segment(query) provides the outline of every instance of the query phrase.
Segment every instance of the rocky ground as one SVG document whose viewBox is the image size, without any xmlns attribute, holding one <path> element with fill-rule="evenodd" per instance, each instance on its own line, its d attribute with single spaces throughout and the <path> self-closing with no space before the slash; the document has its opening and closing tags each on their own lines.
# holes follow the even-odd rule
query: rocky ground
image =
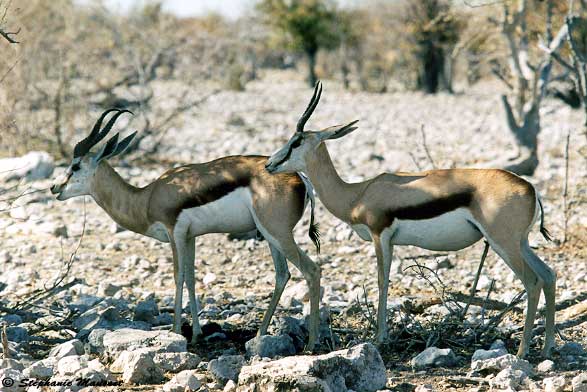
<svg viewBox="0 0 587 392">
<path fill-rule="evenodd" d="M 322 231 L 322 252 L 318 255 L 307 237 L 308 213 L 296 229 L 296 240 L 322 268 L 323 299 L 321 357 L 300 357 L 305 330 L 306 285 L 295 268 L 272 325 L 272 337 L 245 343 L 254 337 L 274 285 L 274 270 L 265 241 L 229 239 L 226 235 L 208 235 L 197 239 L 196 272 L 205 339 L 194 347 L 187 347 L 185 338 L 169 333 L 174 290 L 169 246 L 118 228 L 90 198 L 56 202 L 47 191 L 52 179 L 24 179 L 4 173 L 1 199 L 9 199 L 29 190 L 45 190 L 1 203 L 0 208 L 12 207 L 0 216 L 0 322 L 6 324 L 12 360 L 2 361 L 1 377 L 59 380 L 78 377 L 116 383 L 110 390 L 223 390 L 250 390 L 271 378 L 303 390 L 448 390 L 585 390 L 587 351 L 585 288 L 587 284 L 585 136 L 580 133 L 581 113 L 548 99 L 543 110 L 543 130 L 540 136 L 540 166 L 531 181 L 543 196 L 547 227 L 557 240 L 548 244 L 535 229 L 529 238 L 537 253 L 558 272 L 557 295 L 558 349 L 548 363 L 538 353 L 543 339 L 539 320 L 528 363 L 514 358 L 522 327 L 524 302 L 516 303 L 508 313 L 500 310 L 514 300 L 523 287 L 507 267 L 491 250 L 480 279 L 477 299 L 463 320 L 458 314 L 469 292 L 483 247 L 482 242 L 461 252 L 433 253 L 410 247 L 395 248 L 389 304 L 390 341 L 376 348 L 371 345 L 377 289 L 376 261 L 372 244 L 362 241 L 318 203 L 317 219 Z M 433 167 L 422 143 L 422 126 L 433 163 L 438 167 L 479 166 L 514 153 L 513 140 L 507 130 L 496 86 L 481 84 L 461 94 L 428 96 L 416 93 L 369 94 L 344 92 L 335 82 L 325 81 L 324 97 L 309 125 L 315 129 L 359 118 L 360 130 L 328 145 L 340 174 L 349 181 L 361 180 L 383 171 L 411 171 Z M 123 177 L 136 185 L 145 185 L 173 163 L 199 162 L 230 154 L 269 154 L 285 143 L 312 92 L 291 74 L 270 73 L 261 81 L 250 83 L 245 92 L 222 91 L 183 118 L 183 125 L 169 132 L 159 155 L 114 163 Z M 564 243 L 563 189 L 565 166 L 564 149 L 567 130 L 572 130 L 570 148 L 568 241 Z M 162 100 L 174 87 L 162 85 Z M 66 167 L 57 161 L 56 174 Z M 264 357 L 285 357 L 273 362 Z"/>
</svg>

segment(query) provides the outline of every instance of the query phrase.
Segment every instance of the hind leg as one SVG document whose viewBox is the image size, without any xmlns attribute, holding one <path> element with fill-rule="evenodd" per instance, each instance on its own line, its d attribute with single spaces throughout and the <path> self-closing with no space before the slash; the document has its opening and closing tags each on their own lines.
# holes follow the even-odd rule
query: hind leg
<svg viewBox="0 0 587 392">
<path fill-rule="evenodd" d="M 522 242 L 522 252 L 525 258 L 530 265 L 543 282 L 543 290 L 545 298 L 546 307 L 545 318 L 545 340 L 543 350 L 543 355 L 547 357 L 550 356 L 551 352 L 555 345 L 555 312 L 556 304 L 555 300 L 556 288 L 556 273 L 541 260 L 531 249 L 527 241 Z"/>
<path fill-rule="evenodd" d="M 320 301 L 320 289 L 321 269 L 306 253 L 297 246 L 292 237 L 291 240 L 283 244 L 283 251 L 286 256 L 300 271 L 303 275 L 309 288 L 310 307 L 309 338 L 304 351 L 313 351 L 315 345 L 319 340 L 320 315 L 319 311 Z"/>
<path fill-rule="evenodd" d="M 527 296 L 527 307 L 525 321 L 523 330 L 523 334 L 517 354 L 518 357 L 523 358 L 528 352 L 532 336 L 532 332 L 539 300 L 543 284 L 542 280 L 533 270 L 530 265 L 526 260 L 522 251 L 519 240 L 497 240 L 487 237 L 487 239 L 493 249 L 506 263 L 523 283 Z"/>
<path fill-rule="evenodd" d="M 269 246 L 275 269 L 275 274 L 276 278 L 275 287 L 270 302 L 269 306 L 264 316 L 259 330 L 257 336 L 259 336 L 267 334 L 267 330 L 285 287 L 290 277 L 289 271 L 286 258 L 276 246 L 269 242 Z"/>
</svg>

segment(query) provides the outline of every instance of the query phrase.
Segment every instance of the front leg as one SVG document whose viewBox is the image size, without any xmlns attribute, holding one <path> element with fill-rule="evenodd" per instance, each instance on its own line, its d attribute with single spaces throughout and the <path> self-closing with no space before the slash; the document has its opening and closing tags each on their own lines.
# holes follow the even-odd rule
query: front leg
<svg viewBox="0 0 587 392">
<path fill-rule="evenodd" d="M 202 330 L 199 323 L 198 311 L 199 313 L 197 298 L 195 292 L 195 238 L 185 240 L 185 254 L 180 250 L 180 260 L 183 260 L 184 267 L 190 307 L 190 311 L 192 318 L 192 343 L 195 343 L 200 335 L 202 335 Z"/>
<path fill-rule="evenodd" d="M 378 281 L 379 296 L 378 300 L 377 321 L 377 328 L 376 339 L 378 343 L 382 343 L 388 338 L 387 325 L 387 301 L 390 269 L 393 251 L 393 246 L 390 244 L 389 237 L 383 234 L 377 234 L 372 236 L 375 247 L 377 259 Z"/>
<path fill-rule="evenodd" d="M 178 253 L 177 248 L 174 237 L 170 234 L 169 236 L 173 257 L 174 280 L 175 284 L 174 312 L 173 332 L 180 334 L 181 332 L 182 299 L 184 278 L 184 267 L 179 261 Z"/>
</svg>

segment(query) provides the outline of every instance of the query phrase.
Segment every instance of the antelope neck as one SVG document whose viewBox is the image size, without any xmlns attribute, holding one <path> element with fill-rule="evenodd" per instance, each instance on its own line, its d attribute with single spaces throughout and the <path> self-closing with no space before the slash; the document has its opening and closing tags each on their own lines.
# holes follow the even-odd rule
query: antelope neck
<svg viewBox="0 0 587 392">
<path fill-rule="evenodd" d="M 331 159 L 330 155 L 324 143 L 322 143 L 317 148 L 316 154 L 306 162 L 307 174 L 311 181 L 320 199 L 328 210 L 338 218 L 348 223 L 351 223 L 351 207 L 359 196 L 364 187 L 362 183 L 346 183 L 338 174 Z"/>
<path fill-rule="evenodd" d="M 106 161 L 102 161 L 99 165 L 94 176 L 92 187 L 92 195 L 97 204 L 107 212 L 110 217 L 120 225 L 132 231 L 142 234 L 146 232 L 149 226 L 148 213 L 149 208 L 150 192 L 149 188 L 137 188 L 126 182 Z"/>
</svg>

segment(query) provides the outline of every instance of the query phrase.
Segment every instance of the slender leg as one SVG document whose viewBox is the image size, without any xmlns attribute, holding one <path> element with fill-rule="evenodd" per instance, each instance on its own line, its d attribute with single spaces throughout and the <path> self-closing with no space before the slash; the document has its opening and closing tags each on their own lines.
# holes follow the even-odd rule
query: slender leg
<svg viewBox="0 0 587 392">
<path fill-rule="evenodd" d="M 197 298 L 195 292 L 195 238 L 186 239 L 185 248 L 185 253 L 182 257 L 184 264 L 186 284 L 188 290 L 190 310 L 192 318 L 192 343 L 196 342 L 198 337 L 202 332 L 199 322 L 198 311 L 199 313 Z"/>
<path fill-rule="evenodd" d="M 518 357 L 522 358 L 529 352 L 529 348 L 532 337 L 533 328 L 540 296 L 542 289 L 542 284 L 537 278 L 530 278 L 529 281 L 524 284 L 526 288 L 527 296 L 527 310 L 523 333 L 523 338 L 517 353 Z"/>
<path fill-rule="evenodd" d="M 387 338 L 387 301 L 389 282 L 389 278 L 393 249 L 387 236 L 377 234 L 379 235 L 373 235 L 373 241 L 375 246 L 377 258 L 378 279 L 379 295 L 377 317 L 377 330 L 376 339 L 378 343 L 384 342 Z"/>
<path fill-rule="evenodd" d="M 179 258 L 175 241 L 174 237 L 171 235 L 169 235 L 173 256 L 174 274 L 175 288 L 174 311 L 173 332 L 180 334 L 181 332 L 182 301 L 182 299 L 184 278 L 183 273 L 183 265 L 179 262 Z"/>
<path fill-rule="evenodd" d="M 308 343 L 305 348 L 305 351 L 312 352 L 319 339 L 320 315 L 319 311 L 320 301 L 320 287 L 321 271 L 319 266 L 310 259 L 305 252 L 296 246 L 299 257 L 299 267 L 307 282 L 309 288 L 310 304 L 310 323 Z"/>
<path fill-rule="evenodd" d="M 283 238 L 280 242 L 281 248 L 287 259 L 298 268 L 303 275 L 307 283 L 309 289 L 310 305 L 310 315 L 309 336 L 305 351 L 312 351 L 319 338 L 320 316 L 319 312 L 320 298 L 320 285 L 321 271 L 319 266 L 302 250 L 296 244 L 293 237 L 287 238 Z"/>
<path fill-rule="evenodd" d="M 478 281 L 486 258 L 488 253 L 489 248 L 489 244 L 486 240 L 484 249 L 478 269 L 470 292 L 470 296 L 468 301 L 462 313 L 461 318 L 463 319 L 465 318 L 469 308 L 476 293 L 477 289 Z"/>
<path fill-rule="evenodd" d="M 490 238 L 487 239 L 493 249 L 508 265 L 522 282 L 525 288 L 527 295 L 527 308 L 523 332 L 523 336 L 517 354 L 518 357 L 523 358 L 529 351 L 529 347 L 531 340 L 533 327 L 536 315 L 537 308 L 543 283 L 539 277 L 533 270 L 530 265 L 526 260 L 522 251 L 519 241 L 503 241 L 500 245 Z"/>
<path fill-rule="evenodd" d="M 269 306 L 264 316 L 259 330 L 256 336 L 259 336 L 267 334 L 267 330 L 279 301 L 290 276 L 285 256 L 281 253 L 277 247 L 269 243 L 269 246 L 275 268 L 276 278 L 275 287 L 270 302 Z"/>
<path fill-rule="evenodd" d="M 522 252 L 527 262 L 533 270 L 539 277 L 543 284 L 543 290 L 545 297 L 546 306 L 545 321 L 545 338 L 543 351 L 543 355 L 547 357 L 550 356 L 551 352 L 555 345 L 555 339 L 554 335 L 555 331 L 555 309 L 556 305 L 555 301 L 556 287 L 556 273 L 549 267 L 533 252 L 528 243 L 525 240 L 522 244 Z"/>
<path fill-rule="evenodd" d="M 552 282 L 545 282 L 543 288 L 546 303 L 545 326 L 545 340 L 543 350 L 543 356 L 550 357 L 552 349 L 555 347 L 555 317 L 556 305 L 555 301 L 556 287 L 556 274 L 554 274 Z"/>
<path fill-rule="evenodd" d="M 286 224 L 280 221 L 274 221 L 270 219 L 260 219 L 253 213 L 255 223 L 258 229 L 269 242 L 274 241 L 272 245 L 279 249 L 282 254 L 302 273 L 308 285 L 310 293 L 310 317 L 309 338 L 305 350 L 312 351 L 319 338 L 320 314 L 319 316 L 320 294 L 320 282 L 321 274 L 320 267 L 298 247 L 292 233 L 292 229 L 297 221 Z M 276 265 L 276 273 L 279 273 L 277 267 Z M 276 298 L 277 303 L 280 298 Z M 267 319 L 267 324 L 269 323 L 269 319 Z M 265 318 L 262 327 L 265 323 Z"/>
</svg>

